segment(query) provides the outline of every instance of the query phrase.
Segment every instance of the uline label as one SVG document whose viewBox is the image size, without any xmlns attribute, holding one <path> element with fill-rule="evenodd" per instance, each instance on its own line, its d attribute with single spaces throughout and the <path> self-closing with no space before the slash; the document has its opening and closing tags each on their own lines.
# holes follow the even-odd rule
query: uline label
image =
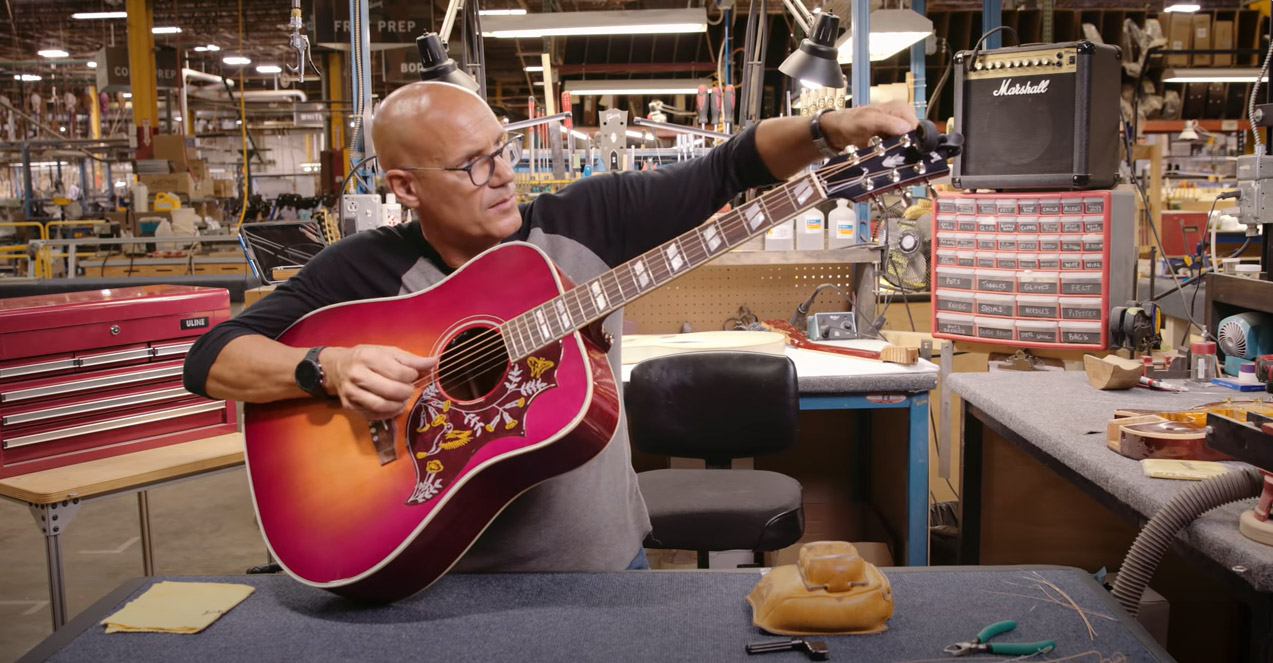
<svg viewBox="0 0 1273 663">
<path fill-rule="evenodd" d="M 181 330 L 201 329 L 209 327 L 210 321 L 210 317 L 199 317 L 193 318 L 181 319 L 179 325 Z"/>
</svg>

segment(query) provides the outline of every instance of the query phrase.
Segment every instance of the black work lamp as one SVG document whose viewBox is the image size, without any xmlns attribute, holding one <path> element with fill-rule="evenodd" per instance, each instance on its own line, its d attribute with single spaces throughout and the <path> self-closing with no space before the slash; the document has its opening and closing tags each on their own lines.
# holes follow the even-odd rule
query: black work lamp
<svg viewBox="0 0 1273 663">
<path fill-rule="evenodd" d="M 822 12 L 818 16 L 811 34 L 801 41 L 798 49 L 788 56 L 779 68 L 781 72 L 798 81 L 807 87 L 819 86 L 831 88 L 843 88 L 847 82 L 838 61 L 835 42 L 839 28 L 840 18 L 829 12 Z"/>
<path fill-rule="evenodd" d="M 450 58 L 436 33 L 428 32 L 415 39 L 421 62 L 420 75 L 421 81 L 441 81 L 458 85 L 475 92 L 479 89 L 478 83 L 470 76 L 458 68 L 454 60 Z"/>
</svg>

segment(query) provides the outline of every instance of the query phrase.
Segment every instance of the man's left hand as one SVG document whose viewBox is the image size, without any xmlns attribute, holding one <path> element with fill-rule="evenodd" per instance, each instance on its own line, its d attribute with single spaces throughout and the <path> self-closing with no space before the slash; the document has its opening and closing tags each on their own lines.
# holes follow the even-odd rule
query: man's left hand
<svg viewBox="0 0 1273 663">
<path fill-rule="evenodd" d="M 821 120 L 821 124 L 833 147 L 844 148 L 851 145 L 860 148 L 867 146 L 869 139 L 875 136 L 887 138 L 904 134 L 913 130 L 919 125 L 912 105 L 902 102 L 890 102 L 881 104 L 873 104 L 845 109 L 825 114 Z"/>
</svg>

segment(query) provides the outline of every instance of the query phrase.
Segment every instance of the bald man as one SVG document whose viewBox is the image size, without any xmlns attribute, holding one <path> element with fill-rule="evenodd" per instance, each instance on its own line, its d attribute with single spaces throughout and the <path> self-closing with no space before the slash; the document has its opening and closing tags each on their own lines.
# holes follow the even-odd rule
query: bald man
<svg viewBox="0 0 1273 663">
<path fill-rule="evenodd" d="M 517 149 L 483 99 L 465 89 L 442 82 L 405 85 L 385 98 L 374 118 L 373 139 L 386 183 L 417 218 L 411 223 L 359 233 L 331 245 L 268 297 L 202 336 L 187 355 L 184 378 L 187 390 L 213 398 L 253 402 L 338 396 L 342 405 L 373 421 L 400 415 L 416 391 L 414 385 L 437 361 L 385 346 L 326 347 L 319 350 L 287 346 L 273 340 L 304 314 L 330 304 L 417 292 L 436 283 L 480 253 L 505 241 L 525 241 L 542 248 L 575 283 L 586 281 L 697 226 L 743 190 L 786 180 L 822 155 L 815 133 L 833 149 L 865 144 L 870 137 L 901 135 L 917 126 L 909 105 L 870 106 L 825 113 L 815 127 L 808 117 L 766 119 L 700 158 L 651 171 L 592 176 L 519 206 L 509 158 Z M 642 543 L 651 527 L 630 461 L 626 425 L 623 421 L 607 448 L 584 466 L 544 482 L 523 494 L 502 512 L 454 568 L 460 571 L 598 571 L 645 567 Z M 321 365 L 322 383 L 307 392 L 295 378 L 302 361 Z M 616 339 L 621 337 L 621 311 L 603 322 Z M 619 343 L 608 354 L 615 375 L 620 374 Z"/>
</svg>

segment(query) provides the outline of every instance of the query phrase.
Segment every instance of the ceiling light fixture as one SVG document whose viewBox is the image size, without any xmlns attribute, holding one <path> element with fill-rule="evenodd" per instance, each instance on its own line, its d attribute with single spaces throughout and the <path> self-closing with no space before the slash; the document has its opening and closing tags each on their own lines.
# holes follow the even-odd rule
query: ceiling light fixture
<svg viewBox="0 0 1273 663">
<path fill-rule="evenodd" d="M 64 58 L 69 57 L 69 53 L 67 51 L 55 48 L 48 49 L 43 49 L 38 51 L 39 56 L 47 58 Z"/>
<path fill-rule="evenodd" d="M 869 19 L 870 31 L 868 47 L 871 61 L 877 61 L 889 58 L 925 38 L 933 32 L 932 20 L 910 9 L 881 9 L 871 13 Z M 838 59 L 841 64 L 852 62 L 852 35 L 847 33 L 837 44 L 839 53 Z"/>
<path fill-rule="evenodd" d="M 18 75 L 16 74 L 12 77 L 16 80 L 23 82 L 36 82 L 42 80 L 42 76 L 31 74 L 22 74 Z"/>
<path fill-rule="evenodd" d="M 95 60 L 91 60 L 86 63 L 87 68 L 93 68 L 93 69 L 97 68 L 98 64 Z"/>
<path fill-rule="evenodd" d="M 1256 68 L 1180 68 L 1164 70 L 1162 83 L 1198 83 L 1207 82 L 1230 83 L 1254 83 L 1261 72 Z M 1268 82 L 1267 74 L 1260 82 Z"/>
<path fill-rule="evenodd" d="M 522 16 L 527 14 L 527 10 L 523 9 L 479 9 L 479 15 L 484 16 Z"/>
<path fill-rule="evenodd" d="M 1177 3 L 1168 6 L 1164 8 L 1164 12 L 1195 13 L 1201 9 L 1200 5 L 1196 4 L 1190 4 Z"/>
<path fill-rule="evenodd" d="M 694 94 L 696 94 L 700 85 L 712 85 L 708 79 L 649 79 L 647 80 L 607 80 L 569 81 L 565 83 L 565 91 L 575 96 L 626 95 Z"/>
<path fill-rule="evenodd" d="M 799 47 L 788 56 L 779 67 L 780 71 L 807 87 L 844 88 L 846 79 L 840 66 L 836 59 L 836 50 L 834 44 L 839 28 L 840 19 L 833 12 L 822 12 L 817 15 L 816 22 L 809 36 L 801 41 Z"/>
<path fill-rule="evenodd" d="M 692 33 L 706 33 L 707 25 L 705 8 L 691 9 L 660 9 L 570 12 L 548 12 L 518 16 L 493 16 L 482 22 L 483 36 L 497 38 L 536 38 L 552 36 L 643 34 Z"/>
<path fill-rule="evenodd" d="M 282 68 L 277 65 L 261 65 L 256 68 L 256 72 L 264 74 L 278 74 L 282 72 Z"/>
<path fill-rule="evenodd" d="M 242 56 L 227 56 L 223 58 L 223 63 L 230 65 L 247 65 L 252 63 L 250 58 Z"/>
<path fill-rule="evenodd" d="M 544 69 L 542 65 L 530 65 L 524 67 L 524 71 L 530 73 L 543 72 Z"/>
<path fill-rule="evenodd" d="M 123 11 L 114 11 L 112 12 L 78 12 L 71 15 L 71 19 L 82 20 L 118 19 L 127 18 L 127 12 Z"/>
<path fill-rule="evenodd" d="M 152 34 L 177 34 L 182 33 L 182 28 L 175 26 L 161 26 L 152 28 Z"/>
<path fill-rule="evenodd" d="M 427 32 L 416 39 L 417 50 L 421 61 L 421 66 L 419 73 L 421 81 L 440 81 L 455 84 L 475 92 L 479 89 L 478 83 L 466 73 L 459 70 L 454 60 L 449 57 L 437 33 Z"/>
</svg>

